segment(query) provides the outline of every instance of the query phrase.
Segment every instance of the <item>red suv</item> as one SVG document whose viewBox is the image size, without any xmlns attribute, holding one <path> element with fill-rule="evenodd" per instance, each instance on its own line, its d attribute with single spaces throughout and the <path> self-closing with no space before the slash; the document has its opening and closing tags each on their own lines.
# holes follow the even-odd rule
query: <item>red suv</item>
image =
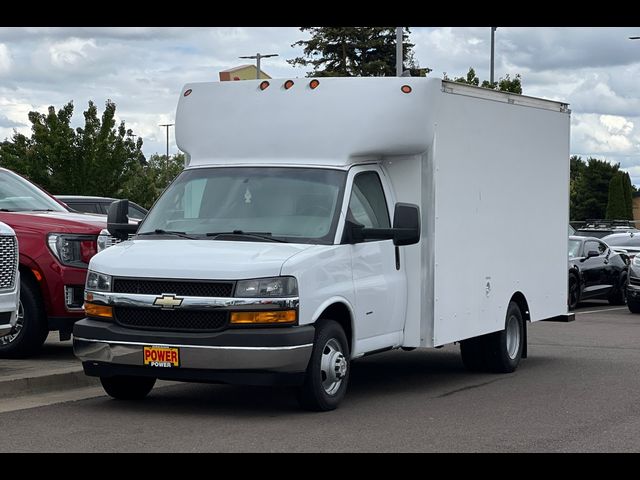
<svg viewBox="0 0 640 480">
<path fill-rule="evenodd" d="M 13 228 L 18 238 L 19 249 L 20 301 L 17 321 L 12 331 L 0 338 L 0 357 L 24 357 L 38 352 L 50 331 L 59 330 L 61 340 L 69 339 L 72 331 L 74 322 L 84 317 L 83 300 L 85 279 L 90 258 L 97 252 L 97 241 L 102 229 L 106 228 L 105 216 L 73 213 L 43 190 L 9 170 L 0 167 L 0 220 Z"/>
</svg>

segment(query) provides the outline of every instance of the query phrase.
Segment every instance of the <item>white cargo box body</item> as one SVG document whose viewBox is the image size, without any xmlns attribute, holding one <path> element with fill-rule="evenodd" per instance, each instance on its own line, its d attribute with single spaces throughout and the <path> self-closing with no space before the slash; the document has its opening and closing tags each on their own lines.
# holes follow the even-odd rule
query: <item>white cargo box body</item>
<svg viewBox="0 0 640 480">
<path fill-rule="evenodd" d="M 421 206 L 422 234 L 420 244 L 400 248 L 408 286 L 403 346 L 437 346 L 504 329 L 507 306 L 512 297 L 525 300 L 531 322 L 567 314 L 567 244 L 569 165 L 569 111 L 566 104 L 477 88 L 436 79 L 414 78 L 368 78 L 348 79 L 322 78 L 317 89 L 309 89 L 309 79 L 297 79 L 290 90 L 283 89 L 284 80 L 271 80 L 268 88 L 261 92 L 258 81 L 190 84 L 184 87 L 178 107 L 175 130 L 179 148 L 190 156 L 190 168 L 211 165 L 312 165 L 344 169 L 357 164 L 379 162 L 394 188 L 387 203 L 406 202 Z M 402 93 L 401 86 L 410 85 L 412 93 Z M 346 200 L 341 214 L 346 218 Z"/>
</svg>

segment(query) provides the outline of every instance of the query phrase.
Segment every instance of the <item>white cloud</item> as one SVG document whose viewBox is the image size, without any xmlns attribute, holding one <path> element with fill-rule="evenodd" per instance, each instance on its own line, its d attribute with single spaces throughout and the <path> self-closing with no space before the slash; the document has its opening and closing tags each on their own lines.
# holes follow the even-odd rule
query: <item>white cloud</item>
<svg viewBox="0 0 640 480">
<path fill-rule="evenodd" d="M 5 43 L 0 43 L 0 75 L 6 75 L 11 70 L 12 62 L 11 52 Z"/>
<path fill-rule="evenodd" d="M 30 110 L 46 111 L 48 105 L 59 107 L 73 99 L 75 108 L 74 123 L 79 125 L 88 100 L 94 100 L 101 114 L 108 97 L 116 103 L 118 117 L 143 138 L 145 155 L 165 151 L 165 130 L 157 125 L 173 121 L 179 92 L 184 83 L 198 81 L 217 81 L 219 71 L 248 62 L 237 57 L 259 53 L 279 53 L 278 57 L 263 61 L 263 69 L 276 78 L 305 76 L 307 69 L 291 67 L 286 61 L 301 54 L 301 48 L 290 45 L 309 36 L 294 27 L 165 28 L 161 27 L 13 27 L 0 29 L 0 113 L 10 121 L 25 124 L 19 131 L 29 134 L 27 114 Z M 499 27 L 496 33 L 496 78 L 521 73 L 525 94 L 569 102 L 573 111 L 571 151 L 576 154 L 606 158 L 633 172 L 640 167 L 640 42 L 629 42 L 626 37 L 639 32 L 626 28 L 523 28 Z M 441 28 L 411 27 L 411 40 L 415 45 L 415 57 L 421 66 L 433 68 L 432 76 L 440 78 L 445 71 L 451 77 L 463 75 L 473 66 L 481 80 L 489 78 L 490 27 L 445 27 Z M 0 127 L 0 141 L 12 134 L 12 128 Z M 172 153 L 176 149 L 171 128 L 170 143 Z"/>
</svg>

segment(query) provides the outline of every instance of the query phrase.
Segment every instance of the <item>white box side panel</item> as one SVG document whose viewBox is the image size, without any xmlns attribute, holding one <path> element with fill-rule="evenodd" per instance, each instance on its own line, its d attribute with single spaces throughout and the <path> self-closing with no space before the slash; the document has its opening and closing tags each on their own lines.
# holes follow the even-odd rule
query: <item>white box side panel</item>
<svg viewBox="0 0 640 480">
<path fill-rule="evenodd" d="M 437 108 L 434 161 L 435 214 L 434 327 L 434 345 L 440 345 L 503 329 L 508 302 L 515 292 L 521 292 L 527 300 L 532 321 L 567 313 L 567 249 L 569 150 L 569 114 L 452 94 L 442 93 Z"/>
</svg>

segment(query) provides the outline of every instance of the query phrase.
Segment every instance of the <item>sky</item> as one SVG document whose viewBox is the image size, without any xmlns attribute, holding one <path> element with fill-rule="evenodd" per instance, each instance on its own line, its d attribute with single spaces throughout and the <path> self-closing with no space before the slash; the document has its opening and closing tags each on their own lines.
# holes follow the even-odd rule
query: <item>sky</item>
<svg viewBox="0 0 640 480">
<path fill-rule="evenodd" d="M 278 57 L 263 60 L 262 69 L 274 78 L 304 77 L 308 69 L 291 67 L 285 60 L 301 55 L 301 48 L 291 44 L 308 37 L 295 27 L 3 27 L 0 31 L 0 141 L 9 138 L 15 130 L 28 135 L 30 130 L 27 114 L 34 109 L 44 113 L 50 104 L 58 108 L 72 100 L 75 107 L 73 124 L 80 127 L 88 101 L 94 100 L 101 114 L 107 98 L 116 103 L 118 118 L 144 140 L 143 150 L 146 156 L 166 151 L 166 130 L 158 124 L 173 123 L 179 91 L 186 82 L 218 81 L 220 71 L 247 63 L 238 56 L 277 53 Z M 640 40 L 629 40 L 628 36 L 640 36 L 640 28 L 621 27 L 617 28 L 497 27 L 495 52 L 495 78 L 521 74 L 524 94 L 570 103 L 571 111 L 571 153 L 585 158 L 590 156 L 620 164 L 623 170 L 628 171 L 634 184 L 640 187 Z M 462 76 L 473 66 L 481 80 L 490 78 L 490 27 L 410 27 L 416 59 L 420 66 L 434 69 L 430 76 Z M 171 128 L 169 154 L 178 153 Z"/>
</svg>

